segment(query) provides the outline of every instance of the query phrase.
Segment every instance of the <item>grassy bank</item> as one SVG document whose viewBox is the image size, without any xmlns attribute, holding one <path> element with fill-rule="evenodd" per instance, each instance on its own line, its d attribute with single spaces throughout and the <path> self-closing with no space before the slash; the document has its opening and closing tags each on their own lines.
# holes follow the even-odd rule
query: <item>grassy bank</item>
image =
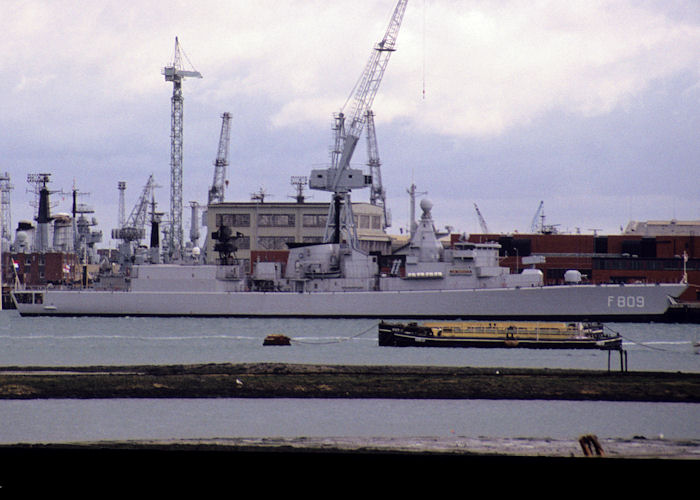
<svg viewBox="0 0 700 500">
<path fill-rule="evenodd" d="M 406 398 L 591 400 L 666 402 L 700 402 L 700 374 L 663 372 L 618 372 L 552 369 L 429 367 L 419 366 L 352 366 L 256 363 L 249 364 L 59 367 L 0 367 L 0 399 L 77 398 L 276 398 Z"/>
</svg>

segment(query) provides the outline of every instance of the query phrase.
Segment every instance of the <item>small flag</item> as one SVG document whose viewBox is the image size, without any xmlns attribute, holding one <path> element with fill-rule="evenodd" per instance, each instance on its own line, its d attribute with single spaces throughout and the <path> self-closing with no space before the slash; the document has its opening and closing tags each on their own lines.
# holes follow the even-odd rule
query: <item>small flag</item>
<svg viewBox="0 0 700 500">
<path fill-rule="evenodd" d="M 18 262 L 13 259 L 13 265 L 15 269 L 15 270 L 19 270 L 19 266 Z"/>
<path fill-rule="evenodd" d="M 68 264 L 64 264 L 63 268 L 63 272 L 67 274 L 70 273 L 70 265 Z"/>
</svg>

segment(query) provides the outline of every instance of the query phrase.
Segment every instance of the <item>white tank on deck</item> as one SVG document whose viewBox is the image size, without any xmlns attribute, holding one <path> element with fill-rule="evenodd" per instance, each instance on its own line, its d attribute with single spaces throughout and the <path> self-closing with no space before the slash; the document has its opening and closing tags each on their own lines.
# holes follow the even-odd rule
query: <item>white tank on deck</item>
<svg viewBox="0 0 700 500">
<path fill-rule="evenodd" d="M 543 279 L 543 273 L 541 270 L 534 268 L 525 268 L 527 269 L 523 269 L 521 274 L 525 275 L 534 276 L 538 276 L 542 281 Z"/>
<path fill-rule="evenodd" d="M 576 270 L 567 270 L 564 275 L 564 279 L 566 283 L 580 283 L 582 280 L 582 276 L 580 272 Z"/>
</svg>

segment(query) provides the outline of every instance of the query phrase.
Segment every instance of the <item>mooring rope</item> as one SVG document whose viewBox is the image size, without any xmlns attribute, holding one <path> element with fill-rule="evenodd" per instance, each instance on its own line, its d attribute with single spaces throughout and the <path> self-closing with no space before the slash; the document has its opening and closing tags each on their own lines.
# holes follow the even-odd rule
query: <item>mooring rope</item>
<svg viewBox="0 0 700 500">
<path fill-rule="evenodd" d="M 605 328 L 624 339 L 624 340 L 639 346 L 645 347 L 652 350 L 656 350 L 664 352 L 671 352 L 666 349 L 659 348 L 657 347 L 649 346 L 643 343 L 635 341 L 622 335 L 618 332 L 605 325 Z"/>
<path fill-rule="evenodd" d="M 327 344 L 339 343 L 351 340 L 359 337 L 365 334 L 374 329 L 379 325 L 376 323 L 361 332 L 346 338 L 330 341 L 324 341 L 314 342 L 297 340 L 293 338 L 290 340 L 295 343 L 304 344 L 318 345 Z"/>
</svg>

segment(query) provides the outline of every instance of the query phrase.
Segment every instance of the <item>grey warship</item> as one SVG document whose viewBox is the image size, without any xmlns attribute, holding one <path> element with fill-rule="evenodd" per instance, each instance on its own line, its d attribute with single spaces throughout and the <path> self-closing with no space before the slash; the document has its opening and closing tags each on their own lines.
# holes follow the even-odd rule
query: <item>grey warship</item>
<svg viewBox="0 0 700 500">
<path fill-rule="evenodd" d="M 287 263 L 254 262 L 249 274 L 235 258 L 221 257 L 218 264 L 129 264 L 116 276 L 103 276 L 93 288 L 48 288 L 40 290 L 17 290 L 11 295 L 21 316 L 41 315 L 168 316 L 218 316 L 470 319 L 487 319 L 646 320 L 660 319 L 686 288 L 685 284 L 588 285 L 575 282 L 566 285 L 544 286 L 541 271 L 529 268 L 515 274 L 499 264 L 499 245 L 495 243 L 454 242 L 445 247 L 437 237 L 431 214 L 432 205 L 427 199 L 421 202 L 422 216 L 408 246 L 386 257 L 363 252 L 356 244 L 350 190 L 373 186 L 373 176 L 351 167 L 350 162 L 364 126 L 371 117 L 372 105 L 390 57 L 394 51 L 407 0 L 398 0 L 383 37 L 374 47 L 353 95 L 349 114 L 340 113 L 335 117 L 334 142 L 330 169 L 312 169 L 308 187 L 332 193 L 324 243 L 289 247 Z M 216 232 L 232 232 L 232 228 L 222 225 Z"/>
<path fill-rule="evenodd" d="M 381 272 L 378 256 L 364 252 L 345 242 L 305 245 L 290 248 L 286 266 L 271 262 L 257 262 L 249 274 L 235 261 L 224 264 L 153 264 L 135 265 L 117 279 L 103 280 L 91 288 L 52 288 L 14 291 L 12 297 L 21 316 L 196 316 L 358 318 L 481 319 L 627 321 L 650 321 L 661 317 L 688 286 L 682 283 L 666 284 L 599 285 L 577 283 L 544 286 L 541 270 L 527 268 L 516 274 L 499 264 L 499 244 L 460 241 L 446 247 L 438 239 L 431 214 L 432 203 L 421 200 L 422 216 L 409 244 L 391 257 L 388 272 Z"/>
</svg>

